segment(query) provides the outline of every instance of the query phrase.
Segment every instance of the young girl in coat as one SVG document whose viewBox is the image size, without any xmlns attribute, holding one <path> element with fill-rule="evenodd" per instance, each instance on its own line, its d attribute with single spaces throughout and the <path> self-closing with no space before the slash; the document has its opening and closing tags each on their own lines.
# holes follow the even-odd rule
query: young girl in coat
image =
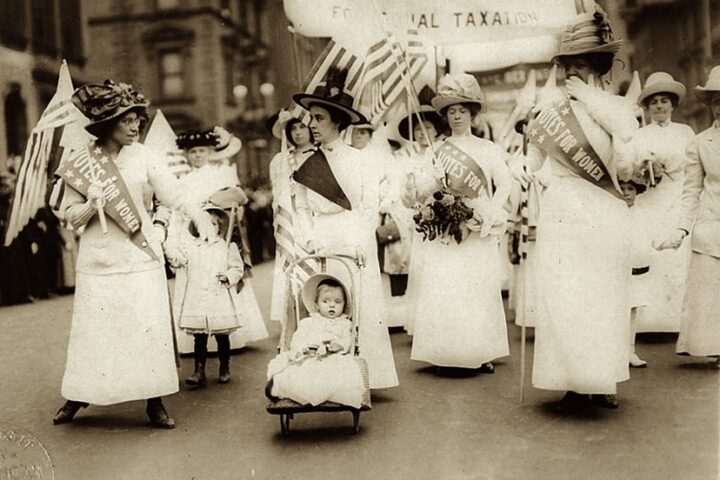
<svg viewBox="0 0 720 480">
<path fill-rule="evenodd" d="M 237 244 L 225 240 L 229 222 L 228 213 L 211 204 L 204 209 L 210 214 L 219 238 L 212 242 L 204 241 L 197 237 L 192 226 L 182 235 L 179 251 L 183 253 L 178 256 L 178 250 L 169 250 L 168 256 L 176 255 L 170 260 L 173 264 L 187 268 L 187 278 L 179 311 L 179 327 L 184 331 L 194 336 L 195 369 L 193 374 L 185 380 L 186 384 L 199 387 L 205 386 L 206 380 L 205 369 L 208 337 L 214 334 L 217 344 L 220 364 L 218 382 L 223 384 L 230 382 L 230 347 L 229 334 L 245 324 L 237 308 L 240 302 L 236 288 L 244 276 L 244 265 Z"/>
</svg>

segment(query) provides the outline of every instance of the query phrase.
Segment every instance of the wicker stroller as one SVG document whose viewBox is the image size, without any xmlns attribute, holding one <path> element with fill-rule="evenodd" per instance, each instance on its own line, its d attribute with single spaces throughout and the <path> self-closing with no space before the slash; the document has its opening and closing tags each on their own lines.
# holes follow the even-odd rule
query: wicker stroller
<svg viewBox="0 0 720 480">
<path fill-rule="evenodd" d="M 343 255 L 310 255 L 296 260 L 289 265 L 286 271 L 287 275 L 287 314 L 282 325 L 280 339 L 278 347 L 278 353 L 289 351 L 293 334 L 297 328 L 299 321 L 307 315 L 307 311 L 301 297 L 302 293 L 303 276 L 307 277 L 307 268 L 311 263 L 315 272 L 321 274 L 327 274 L 328 261 L 332 262 L 347 274 L 349 281 L 347 286 L 349 297 L 355 299 L 359 298 L 361 285 L 357 278 L 359 270 L 353 267 L 356 258 Z M 335 412 L 348 411 L 352 413 L 353 419 L 353 432 L 357 433 L 359 429 L 359 417 L 361 412 L 371 410 L 371 405 L 367 363 L 360 355 L 358 343 L 358 329 L 357 322 L 359 310 L 359 301 L 353 301 L 351 307 L 351 355 L 360 368 L 363 380 L 364 390 L 360 409 L 350 406 L 330 401 L 326 401 L 318 405 L 302 404 L 288 398 L 271 398 L 270 389 L 266 388 L 266 394 L 271 400 L 266 409 L 269 414 L 279 415 L 282 435 L 287 435 L 290 430 L 290 423 L 296 413 L 319 412 Z"/>
</svg>

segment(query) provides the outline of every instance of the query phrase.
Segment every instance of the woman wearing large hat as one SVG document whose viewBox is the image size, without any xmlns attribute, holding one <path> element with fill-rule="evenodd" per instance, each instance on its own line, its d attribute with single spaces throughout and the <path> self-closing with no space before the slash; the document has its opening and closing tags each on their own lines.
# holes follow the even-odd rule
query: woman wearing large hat
<svg viewBox="0 0 720 480">
<path fill-rule="evenodd" d="M 659 241 L 675 229 L 680 219 L 682 189 L 687 161 L 686 148 L 694 138 L 694 131 L 688 125 L 672 122 L 672 113 L 686 93 L 685 87 L 666 72 L 656 72 L 649 75 L 637 101 L 647 110 L 651 123 L 635 132 L 632 143 L 637 165 L 650 159 L 659 162 L 666 173 L 658 184 L 638 197 L 634 207 L 637 217 L 643 219 L 652 238 Z M 649 304 L 638 312 L 636 329 L 641 332 L 653 331 L 668 332 L 679 332 L 682 303 L 684 295 L 687 266 L 690 250 L 688 244 L 678 251 L 667 250 L 654 255 L 647 282 L 652 283 L 654 294 Z M 631 353 L 631 366 L 643 366 L 644 362 Z"/>
<path fill-rule="evenodd" d="M 296 94 L 293 99 L 310 113 L 310 128 L 315 139 L 321 145 L 292 176 L 296 182 L 297 236 L 309 251 L 329 253 L 344 253 L 356 256 L 365 266 L 361 269 L 362 291 L 360 299 L 359 337 L 360 353 L 368 361 L 370 388 L 385 388 L 399 385 L 388 331 L 384 318 L 385 313 L 382 301 L 382 289 L 375 236 L 378 212 L 378 174 L 370 169 L 375 162 L 369 155 L 345 144 L 340 133 L 352 124 L 367 123 L 365 117 L 352 107 L 354 98 L 345 91 L 346 71 L 330 70 L 325 84 L 319 85 L 312 94 L 306 93 Z"/>
<path fill-rule="evenodd" d="M 533 371 L 533 385 L 539 389 L 568 391 L 557 408 L 567 409 L 591 399 L 600 406 L 617 409 L 616 384 L 628 379 L 630 307 L 627 295 L 632 269 L 629 253 L 629 212 L 618 183 L 618 174 L 630 169 L 631 161 L 620 147 L 620 142 L 628 142 L 637 128 L 632 106 L 624 99 L 606 92 L 599 87 L 603 75 L 609 72 L 621 42 L 614 39 L 604 12 L 598 6 L 595 13 L 579 15 L 563 32 L 559 51 L 554 60 L 565 70 L 567 98 L 538 108 L 540 113 L 527 127 L 530 144 L 526 161 L 529 172 L 535 172 L 548 160 L 552 168 L 538 218 L 536 248 L 536 288 L 536 323 Z M 572 141 L 561 146 L 546 127 L 551 119 L 572 134 Z M 513 176 L 525 185 L 532 179 L 519 165 L 513 165 Z M 591 157 L 594 175 L 588 174 Z"/>
<path fill-rule="evenodd" d="M 507 154 L 500 146 L 475 136 L 471 133 L 472 119 L 484 108 L 485 100 L 476 79 L 468 74 L 445 75 L 438 85 L 438 95 L 431 100 L 435 111 L 449 123 L 452 134 L 428 154 L 433 160 L 433 175 L 425 177 L 408 176 L 405 197 L 422 206 L 435 205 L 435 201 L 448 202 L 454 197 L 472 210 L 463 227 L 463 236 L 454 238 L 430 236 L 424 249 L 422 270 L 419 279 L 411 358 L 438 366 L 474 369 L 489 373 L 495 372 L 491 361 L 509 354 L 505 316 L 501 294 L 501 269 L 498 243 L 507 222 L 507 214 L 503 208 L 511 189 L 511 180 L 506 164 Z M 434 215 L 424 215 L 425 206 L 415 218 L 432 220 Z M 475 188 L 467 188 L 472 177 Z"/>
<path fill-rule="evenodd" d="M 276 245 L 276 249 L 270 319 L 276 321 L 282 321 L 286 314 L 286 288 L 287 278 L 284 272 L 284 268 L 288 263 L 293 261 L 296 253 L 296 246 L 294 232 L 295 217 L 293 181 L 290 176 L 300 166 L 313 150 L 314 139 L 308 126 L 289 112 L 283 109 L 276 115 L 272 117 L 273 122 L 269 126 L 273 136 L 282 141 L 281 149 L 270 162 L 269 171 L 272 188 L 272 195 L 273 219 Z"/>
<path fill-rule="evenodd" d="M 720 298 L 717 293 L 720 286 L 720 147 L 720 66 L 714 66 L 705 85 L 696 87 L 694 92 L 697 99 L 710 107 L 714 118 L 713 124 L 706 130 L 697 135 L 686 150 L 688 156 L 683 187 L 681 213 L 676 230 L 668 234 L 667 239 L 661 243 L 660 248 L 680 248 L 688 235 L 692 251 L 690 260 L 679 336 L 676 350 L 678 354 L 698 356 L 717 356 L 716 366 L 720 369 L 720 324 L 717 320 L 717 313 L 720 309 Z"/>
<path fill-rule="evenodd" d="M 59 210 L 61 216 L 76 230 L 81 229 L 77 267 L 76 287 L 65 372 L 62 384 L 62 395 L 68 400 L 53 419 L 56 424 L 70 422 L 78 410 L 91 404 L 108 405 L 134 400 L 148 399 L 146 411 L 153 426 L 173 429 L 174 421 L 167 413 L 159 397 L 178 392 L 178 379 L 173 348 L 172 327 L 161 243 L 164 232 L 156 232 L 150 219 L 153 194 L 165 204 L 183 211 L 193 220 L 202 238 L 214 237 L 214 228 L 207 214 L 187 200 L 165 163 L 141 144 L 136 143 L 140 118 L 149 102 L 129 85 L 107 81 L 101 85 L 86 85 L 75 91 L 71 100 L 91 122 L 86 129 L 98 138 L 85 150 L 80 150 L 57 170 L 67 184 Z M 140 230 L 128 234 L 122 221 L 113 221 L 113 209 L 106 205 L 107 233 L 103 233 L 96 209 L 119 196 L 124 200 L 119 206 L 125 214 L 139 217 Z M 70 170 L 68 166 L 84 163 L 92 164 L 97 175 L 108 174 L 104 183 L 99 178 L 83 181 L 82 170 Z"/>
</svg>

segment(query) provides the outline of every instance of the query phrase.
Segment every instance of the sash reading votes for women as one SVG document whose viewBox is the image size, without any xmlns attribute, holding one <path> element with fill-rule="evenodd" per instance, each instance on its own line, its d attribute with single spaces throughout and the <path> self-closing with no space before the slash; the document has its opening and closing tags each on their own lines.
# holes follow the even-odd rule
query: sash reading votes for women
<svg viewBox="0 0 720 480">
<path fill-rule="evenodd" d="M 570 170 L 586 180 L 624 201 L 616 176 L 611 173 L 604 162 L 591 146 L 576 117 L 569 100 L 569 98 L 545 109 L 533 120 L 527 125 L 527 134 L 531 142 L 548 155 L 554 158 Z"/>
<path fill-rule="evenodd" d="M 63 178 L 67 185 L 86 197 L 90 183 L 96 175 L 98 180 L 105 185 L 103 191 L 105 199 L 105 204 L 103 209 L 125 233 L 129 234 L 131 241 L 155 260 L 159 260 L 141 230 L 141 219 L 139 212 L 115 163 L 105 156 L 98 158 L 91 153 L 87 146 L 72 152 L 61 164 L 55 174 Z"/>
<path fill-rule="evenodd" d="M 488 197 L 492 195 L 491 187 L 488 181 L 488 177 L 480 166 L 466 153 L 460 149 L 448 139 L 435 151 L 436 162 L 436 166 L 440 167 L 445 173 L 447 187 L 452 193 L 470 198 L 476 198 L 484 192 Z"/>
</svg>

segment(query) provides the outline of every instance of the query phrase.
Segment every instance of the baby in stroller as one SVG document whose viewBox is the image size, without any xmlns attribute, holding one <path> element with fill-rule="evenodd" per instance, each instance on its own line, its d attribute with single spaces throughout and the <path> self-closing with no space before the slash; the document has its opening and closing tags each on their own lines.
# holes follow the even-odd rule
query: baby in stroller
<svg viewBox="0 0 720 480">
<path fill-rule="evenodd" d="M 292 337 L 289 350 L 282 351 L 268 364 L 266 394 L 272 400 L 287 398 L 304 405 L 317 405 L 329 401 L 357 408 L 361 407 L 364 394 L 367 388 L 360 366 L 353 355 L 353 342 L 351 314 L 351 299 L 345 286 L 335 277 L 325 274 L 317 274 L 308 279 L 302 289 L 302 300 L 310 316 L 301 319 Z"/>
</svg>

